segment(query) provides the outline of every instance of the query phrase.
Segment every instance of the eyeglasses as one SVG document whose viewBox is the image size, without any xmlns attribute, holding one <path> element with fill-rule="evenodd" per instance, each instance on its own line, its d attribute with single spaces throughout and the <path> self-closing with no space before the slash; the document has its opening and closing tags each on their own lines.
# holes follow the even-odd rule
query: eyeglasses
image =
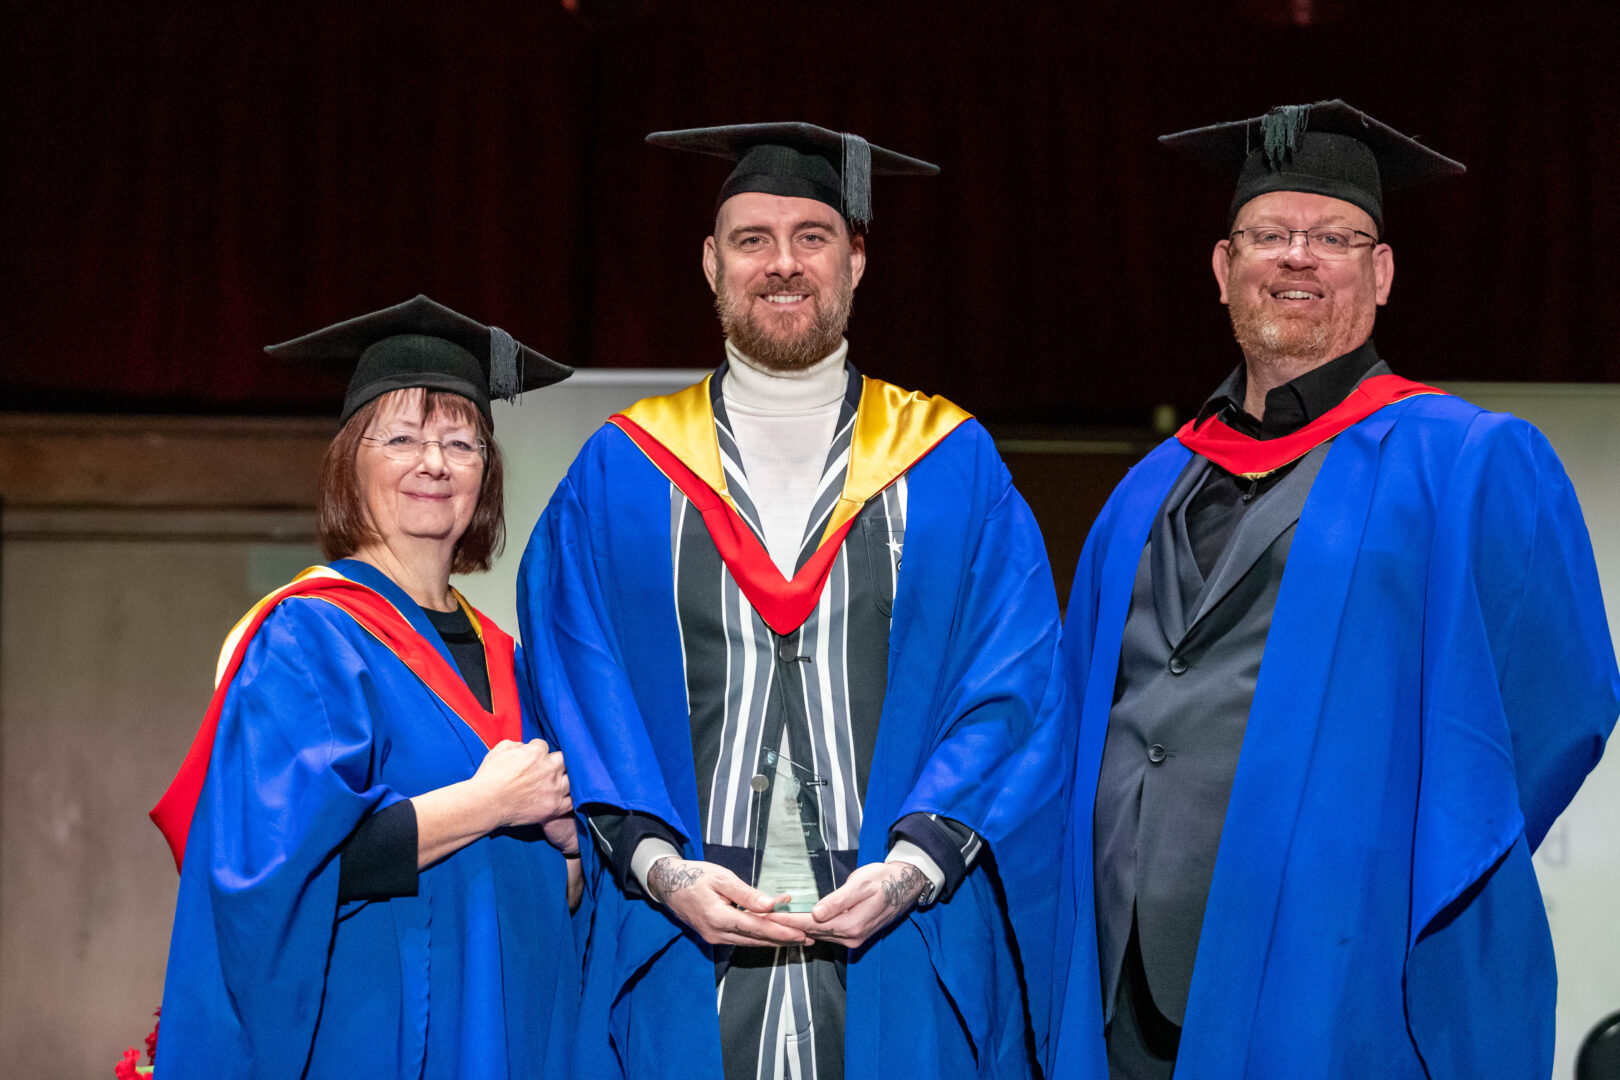
<svg viewBox="0 0 1620 1080">
<path fill-rule="evenodd" d="M 1359 230 L 1345 227 L 1321 227 L 1295 230 L 1278 226 L 1262 225 L 1234 231 L 1229 237 L 1238 241 L 1241 250 L 1263 256 L 1280 255 L 1291 247 L 1294 235 L 1305 235 L 1308 250 L 1319 259 L 1341 259 L 1349 257 L 1353 250 L 1379 242 L 1377 237 Z M 1357 243 L 1355 237 L 1364 237 L 1367 243 Z"/>
<path fill-rule="evenodd" d="M 468 466 L 482 462 L 487 450 L 487 444 L 483 441 L 469 442 L 462 439 L 424 440 L 408 434 L 399 433 L 382 436 L 360 436 L 364 441 L 376 443 L 385 456 L 396 461 L 416 461 L 425 451 L 428 446 L 438 446 L 445 461 L 455 466 Z"/>
</svg>

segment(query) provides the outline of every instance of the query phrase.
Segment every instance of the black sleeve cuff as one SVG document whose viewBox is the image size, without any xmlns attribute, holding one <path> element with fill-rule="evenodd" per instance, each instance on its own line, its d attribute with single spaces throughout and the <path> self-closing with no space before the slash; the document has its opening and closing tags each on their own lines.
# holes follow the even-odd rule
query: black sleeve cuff
<svg viewBox="0 0 1620 1080">
<path fill-rule="evenodd" d="M 889 831 L 889 846 L 902 839 L 909 841 L 925 852 L 941 870 L 944 880 L 933 902 L 948 901 L 965 878 L 970 867 L 983 847 L 982 841 L 972 829 L 952 819 L 925 813 L 913 813 L 901 818 Z"/>
<path fill-rule="evenodd" d="M 622 811 L 603 805 L 594 805 L 584 809 L 592 837 L 620 887 L 628 897 L 642 897 L 645 893 L 631 871 L 632 856 L 643 839 L 653 838 L 664 840 L 680 852 L 685 847 L 679 833 L 660 819 L 650 815 Z"/>
<path fill-rule="evenodd" d="M 418 892 L 418 824 L 413 802 L 403 799 L 363 820 L 340 852 L 338 900 L 342 902 L 364 900 L 384 900 L 396 897 L 416 896 Z"/>
</svg>

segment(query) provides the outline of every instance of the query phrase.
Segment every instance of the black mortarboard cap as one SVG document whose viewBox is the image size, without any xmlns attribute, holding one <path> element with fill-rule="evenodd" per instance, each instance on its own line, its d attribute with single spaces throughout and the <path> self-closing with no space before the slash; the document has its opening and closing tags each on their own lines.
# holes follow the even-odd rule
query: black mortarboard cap
<svg viewBox="0 0 1620 1080">
<path fill-rule="evenodd" d="M 1277 107 L 1263 116 L 1160 136 L 1160 142 L 1227 174 L 1237 176 L 1237 186 L 1228 216 L 1229 227 L 1240 208 L 1251 199 L 1271 191 L 1300 191 L 1342 199 L 1366 211 L 1383 231 L 1382 192 L 1433 179 L 1465 173 L 1466 168 L 1336 98 L 1311 104 Z"/>
<path fill-rule="evenodd" d="M 491 397 L 511 400 L 519 393 L 557 383 L 573 374 L 573 370 L 514 340 L 503 330 L 476 322 L 420 294 L 410 301 L 347 320 L 281 344 L 266 347 L 265 352 L 281 359 L 340 363 L 354 366 L 340 418 L 345 424 L 361 406 L 392 390 L 420 387 L 456 393 L 471 400 L 489 420 Z"/>
<path fill-rule="evenodd" d="M 852 227 L 864 227 L 872 218 L 870 180 L 873 175 L 935 175 L 940 171 L 936 165 L 869 144 L 864 138 L 800 122 L 735 125 L 656 132 L 645 137 L 651 145 L 708 154 L 737 162 L 720 191 L 715 208 L 732 196 L 746 191 L 815 199 L 836 209 Z"/>
</svg>

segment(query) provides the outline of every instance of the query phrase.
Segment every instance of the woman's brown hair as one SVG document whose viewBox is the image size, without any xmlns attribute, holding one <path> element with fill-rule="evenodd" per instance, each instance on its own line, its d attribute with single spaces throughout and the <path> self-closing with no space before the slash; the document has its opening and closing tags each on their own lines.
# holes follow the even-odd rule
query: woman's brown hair
<svg viewBox="0 0 1620 1080">
<path fill-rule="evenodd" d="M 457 574 L 486 571 L 504 546 L 503 464 L 491 425 L 472 402 L 456 393 L 413 387 L 384 394 L 361 407 L 342 428 L 327 449 L 321 468 L 317 504 L 317 529 L 322 551 L 328 561 L 344 558 L 379 538 L 367 513 L 357 474 L 356 461 L 362 437 L 366 434 L 385 401 L 399 394 L 411 394 L 420 399 L 424 423 L 441 414 L 452 420 L 472 424 L 487 448 L 479 497 L 468 526 L 454 548 L 451 571 Z"/>
</svg>

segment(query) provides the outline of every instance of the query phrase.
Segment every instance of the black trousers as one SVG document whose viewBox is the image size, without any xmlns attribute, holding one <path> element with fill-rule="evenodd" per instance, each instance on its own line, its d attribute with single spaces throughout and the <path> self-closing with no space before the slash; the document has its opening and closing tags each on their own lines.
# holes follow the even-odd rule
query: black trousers
<svg viewBox="0 0 1620 1080">
<path fill-rule="evenodd" d="M 1152 1000 L 1144 969 L 1136 926 L 1134 920 L 1122 967 L 1112 1020 L 1106 1031 L 1107 1055 L 1111 1080 L 1170 1080 L 1174 1070 L 1181 1029 L 1162 1015 Z"/>
<path fill-rule="evenodd" d="M 722 1056 L 726 1080 L 843 1080 L 846 949 L 826 942 L 805 946 L 734 948 L 724 966 L 717 966 Z"/>
</svg>

